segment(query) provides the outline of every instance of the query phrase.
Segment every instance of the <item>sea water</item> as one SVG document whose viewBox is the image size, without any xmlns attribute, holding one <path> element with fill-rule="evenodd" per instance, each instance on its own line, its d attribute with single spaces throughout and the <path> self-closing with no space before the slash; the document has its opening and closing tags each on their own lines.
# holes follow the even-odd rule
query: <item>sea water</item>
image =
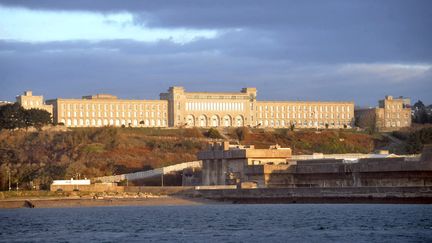
<svg viewBox="0 0 432 243">
<path fill-rule="evenodd" d="M 152 242 L 298 242 L 432 242 L 432 205 L 347 204 L 280 204 L 238 205 L 164 206 L 63 208 L 0 209 L 0 242 Z"/>
</svg>

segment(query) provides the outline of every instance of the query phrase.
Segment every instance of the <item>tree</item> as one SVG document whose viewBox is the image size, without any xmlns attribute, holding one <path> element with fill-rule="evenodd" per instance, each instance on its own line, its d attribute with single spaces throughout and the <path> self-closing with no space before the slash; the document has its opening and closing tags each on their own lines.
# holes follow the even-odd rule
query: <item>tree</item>
<svg viewBox="0 0 432 243">
<path fill-rule="evenodd" d="M 418 110 L 425 109 L 425 107 L 424 103 L 420 100 L 418 100 L 413 106 L 414 109 Z"/>
<path fill-rule="evenodd" d="M 431 119 L 427 112 L 427 108 L 421 100 L 419 100 L 414 104 L 413 108 L 414 112 L 413 122 L 423 124 L 428 123 Z"/>
<path fill-rule="evenodd" d="M 409 154 L 410 153 L 419 153 L 423 150 L 423 145 L 426 144 L 432 143 L 432 128 L 428 127 L 430 128 L 424 128 L 420 130 L 414 132 L 410 134 L 407 140 L 406 144 L 406 148 Z"/>
<path fill-rule="evenodd" d="M 245 140 L 248 135 L 250 134 L 250 130 L 246 127 L 240 127 L 235 130 L 235 132 L 237 137 L 240 141 Z"/>
<path fill-rule="evenodd" d="M 25 111 L 23 107 L 19 104 L 17 103 L 13 103 L 15 104 L 8 104 L 0 107 L 0 129 L 7 129 L 12 130 L 17 128 L 21 128 L 25 127 Z"/>
<path fill-rule="evenodd" d="M 46 111 L 41 109 L 37 109 L 33 108 L 34 109 L 25 110 L 25 121 L 26 127 L 32 126 L 38 129 L 52 122 L 50 113 Z"/>
<path fill-rule="evenodd" d="M 207 133 L 207 135 L 209 138 L 218 139 L 222 139 L 223 137 L 219 132 L 218 130 L 214 128 L 210 128 Z"/>
</svg>

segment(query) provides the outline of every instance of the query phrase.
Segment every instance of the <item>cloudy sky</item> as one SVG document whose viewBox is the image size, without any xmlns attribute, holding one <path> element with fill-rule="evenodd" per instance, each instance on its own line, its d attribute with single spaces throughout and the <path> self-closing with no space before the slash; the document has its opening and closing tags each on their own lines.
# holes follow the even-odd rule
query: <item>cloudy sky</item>
<svg viewBox="0 0 432 243">
<path fill-rule="evenodd" d="M 359 106 L 373 106 L 386 94 L 411 97 L 413 101 L 420 99 L 428 104 L 432 103 L 432 1 L 409 0 L 357 1 L 340 0 L 316 1 L 303 0 L 295 1 L 242 1 L 238 0 L 162 1 L 76 0 L 72 1 L 46 0 L 31 1 L 17 0 L 0 0 L 0 100 L 12 100 L 24 90 L 31 90 L 48 98 L 64 97 L 68 98 L 97 93 L 111 93 L 123 98 L 138 98 L 155 99 L 170 86 L 180 85 L 191 91 L 236 91 L 244 87 L 258 87 L 258 99 L 283 100 L 354 100 Z"/>
</svg>

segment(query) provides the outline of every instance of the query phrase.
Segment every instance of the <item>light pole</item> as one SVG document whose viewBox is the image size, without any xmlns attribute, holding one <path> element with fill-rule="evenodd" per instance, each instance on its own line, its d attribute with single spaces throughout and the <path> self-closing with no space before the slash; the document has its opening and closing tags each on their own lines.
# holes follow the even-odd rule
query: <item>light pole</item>
<svg viewBox="0 0 432 243">
<path fill-rule="evenodd" d="M 10 173 L 10 169 L 8 169 L 8 188 L 10 192 L 11 190 L 11 184 Z"/>
</svg>

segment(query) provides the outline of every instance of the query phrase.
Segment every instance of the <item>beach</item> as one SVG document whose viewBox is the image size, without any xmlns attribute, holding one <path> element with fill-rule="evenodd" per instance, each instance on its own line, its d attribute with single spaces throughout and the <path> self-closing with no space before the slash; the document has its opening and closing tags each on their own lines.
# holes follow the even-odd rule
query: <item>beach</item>
<svg viewBox="0 0 432 243">
<path fill-rule="evenodd" d="M 84 198 L 74 197 L 40 198 L 17 198 L 0 200 L 0 209 L 13 208 L 56 208 L 79 207 L 90 207 L 113 206 L 153 206 L 162 205 L 166 206 L 175 205 L 194 205 L 217 204 L 221 203 L 211 200 L 199 198 L 191 198 L 175 196 L 155 196 L 146 198 L 142 197 L 138 198 L 122 198 L 118 197 L 114 198 Z"/>
</svg>

